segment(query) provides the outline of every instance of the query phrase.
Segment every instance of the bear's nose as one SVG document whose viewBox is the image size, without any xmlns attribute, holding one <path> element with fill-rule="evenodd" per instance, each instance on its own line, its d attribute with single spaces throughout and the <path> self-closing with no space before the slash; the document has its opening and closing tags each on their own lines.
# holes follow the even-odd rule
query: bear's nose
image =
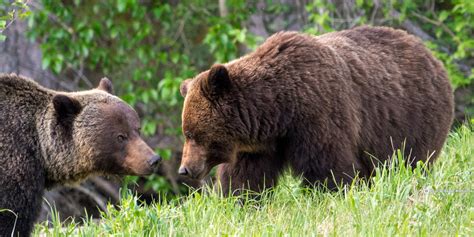
<svg viewBox="0 0 474 237">
<path fill-rule="evenodd" d="M 158 155 L 154 155 L 148 162 L 150 166 L 155 166 L 161 162 L 162 158 Z"/>
<path fill-rule="evenodd" d="M 183 167 L 180 167 L 178 171 L 178 174 L 181 175 L 188 175 L 189 173 L 187 169 L 188 168 Z"/>
</svg>

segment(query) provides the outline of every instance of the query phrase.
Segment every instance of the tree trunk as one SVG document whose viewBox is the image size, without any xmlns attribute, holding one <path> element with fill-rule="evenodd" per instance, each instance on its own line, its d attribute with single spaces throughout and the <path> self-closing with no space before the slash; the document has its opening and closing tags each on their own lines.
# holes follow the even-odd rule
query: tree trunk
<svg viewBox="0 0 474 237">
<path fill-rule="evenodd" d="M 4 42 L 0 42 L 0 73 L 13 73 L 31 78 L 37 81 L 43 86 L 54 89 L 63 89 L 67 86 L 62 86 L 52 73 L 42 69 L 41 62 L 42 56 L 38 44 L 27 39 L 25 34 L 27 26 L 25 22 L 16 20 L 4 32 L 7 38 Z"/>
</svg>

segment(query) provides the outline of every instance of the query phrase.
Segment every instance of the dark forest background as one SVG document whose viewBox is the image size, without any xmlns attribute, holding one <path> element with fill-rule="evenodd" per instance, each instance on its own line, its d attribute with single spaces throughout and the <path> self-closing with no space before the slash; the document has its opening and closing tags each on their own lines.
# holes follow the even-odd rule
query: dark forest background
<svg viewBox="0 0 474 237">
<path fill-rule="evenodd" d="M 94 88 L 101 77 L 106 76 L 113 81 L 116 94 L 135 107 L 142 119 L 143 133 L 150 145 L 165 158 L 158 173 L 147 178 L 129 177 L 101 177 L 93 178 L 76 187 L 60 187 L 48 192 L 45 197 L 41 220 L 51 219 L 51 206 L 56 208 L 61 218 L 91 216 L 99 216 L 99 211 L 105 211 L 108 201 L 115 205 L 120 199 L 120 190 L 125 193 L 130 189 L 140 195 L 144 201 L 170 199 L 187 192 L 189 187 L 198 187 L 200 183 L 177 176 L 181 153 L 182 139 L 180 127 L 180 114 L 183 100 L 179 94 L 179 83 L 218 62 L 226 62 L 248 53 L 270 35 L 281 30 L 294 30 L 316 35 L 367 24 L 388 26 L 403 29 L 423 39 L 436 56 L 444 62 L 455 91 L 457 124 L 474 116 L 474 0 L 445 0 L 408 1 L 378 0 L 274 0 L 196 0 L 143 1 L 123 0 L 104 1 L 78 0 L 61 1 L 53 0 L 17 0 L 0 2 L 0 72 L 15 73 L 30 77 L 46 87 L 68 91 Z"/>
</svg>

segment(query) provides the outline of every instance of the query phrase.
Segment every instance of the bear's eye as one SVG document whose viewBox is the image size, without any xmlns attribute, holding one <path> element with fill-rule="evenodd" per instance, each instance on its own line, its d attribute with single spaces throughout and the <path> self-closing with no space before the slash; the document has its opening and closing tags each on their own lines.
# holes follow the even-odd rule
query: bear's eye
<svg viewBox="0 0 474 237">
<path fill-rule="evenodd" d="M 124 135 L 121 134 L 117 136 L 117 140 L 120 142 L 123 142 L 128 138 Z"/>
<path fill-rule="evenodd" d="M 186 133 L 184 134 L 186 139 L 193 139 L 193 134 L 191 132 L 187 131 L 188 132 L 184 132 Z"/>
</svg>

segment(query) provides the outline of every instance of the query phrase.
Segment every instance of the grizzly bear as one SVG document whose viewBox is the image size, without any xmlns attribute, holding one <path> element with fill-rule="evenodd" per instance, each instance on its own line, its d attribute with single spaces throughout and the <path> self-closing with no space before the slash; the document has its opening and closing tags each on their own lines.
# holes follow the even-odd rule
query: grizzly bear
<svg viewBox="0 0 474 237">
<path fill-rule="evenodd" d="M 44 190 L 59 184 L 76 183 L 90 175 L 99 174 L 123 174 L 146 175 L 152 172 L 161 159 L 139 136 L 140 123 L 136 112 L 122 100 L 112 94 L 112 83 L 107 79 L 102 79 L 97 89 L 73 93 L 59 92 L 43 88 L 34 81 L 13 75 L 0 75 L 0 236 L 29 236 L 40 209 Z"/>
<path fill-rule="evenodd" d="M 258 192 L 275 184 L 283 169 L 289 168 L 293 175 L 303 178 L 305 185 L 326 187 L 332 190 L 350 182 L 356 177 L 370 177 L 377 165 L 389 160 L 394 150 L 404 148 L 407 155 L 407 163 L 414 165 L 417 161 L 431 162 L 438 156 L 449 131 L 453 118 L 453 93 L 443 66 L 417 38 L 403 31 L 384 27 L 369 27 L 365 26 L 315 37 L 295 32 L 279 32 L 270 37 L 252 53 L 222 65 L 218 64 L 181 84 L 181 94 L 185 97 L 182 115 L 182 129 L 185 141 L 179 173 L 199 179 L 208 174 L 213 166 L 220 165 L 216 173 L 225 195 L 244 188 Z"/>
</svg>

